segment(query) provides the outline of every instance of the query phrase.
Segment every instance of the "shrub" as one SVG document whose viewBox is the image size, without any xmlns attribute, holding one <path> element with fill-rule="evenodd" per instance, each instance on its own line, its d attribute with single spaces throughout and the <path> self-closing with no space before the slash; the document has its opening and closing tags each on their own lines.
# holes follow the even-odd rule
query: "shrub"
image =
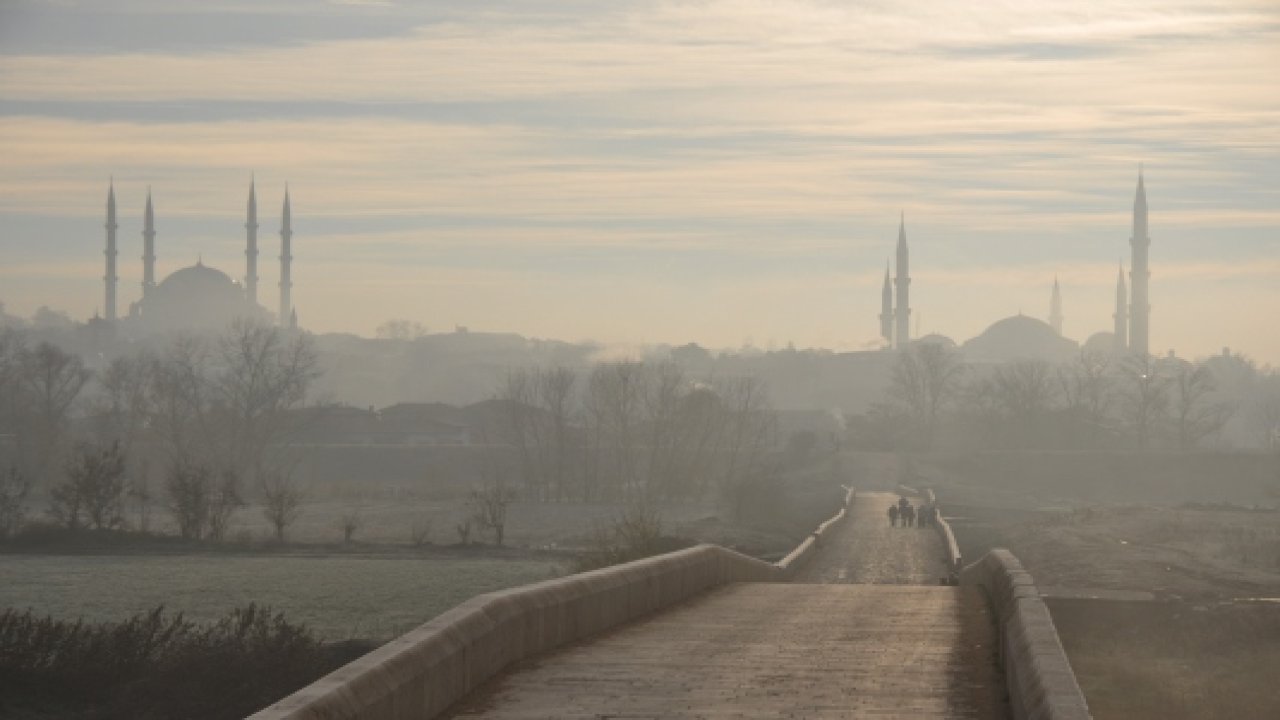
<svg viewBox="0 0 1280 720">
<path fill-rule="evenodd" d="M 220 620 L 202 625 L 185 619 L 182 614 L 166 614 L 161 606 L 114 624 L 57 620 L 11 609 L 0 614 L 0 717 L 22 708 L 28 715 L 79 719 L 134 718 L 141 720 L 178 717 L 208 720 L 245 717 L 332 669 L 337 663 L 307 628 L 287 622 L 282 614 L 253 604 L 235 610 Z"/>
<path fill-rule="evenodd" d="M 610 566 L 681 549 L 690 545 L 687 541 L 662 535 L 661 515 L 651 506 L 644 503 L 626 507 L 610 526 L 596 528 L 589 541 L 589 548 L 574 559 L 574 572 L 581 572 Z"/>
</svg>

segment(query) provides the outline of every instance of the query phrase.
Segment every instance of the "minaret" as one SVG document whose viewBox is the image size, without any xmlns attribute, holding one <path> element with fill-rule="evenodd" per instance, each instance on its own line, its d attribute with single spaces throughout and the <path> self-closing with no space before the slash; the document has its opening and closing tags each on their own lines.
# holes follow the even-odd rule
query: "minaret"
<svg viewBox="0 0 1280 720">
<path fill-rule="evenodd" d="M 1058 279 L 1055 275 L 1055 280 L 1052 291 L 1049 323 L 1055 332 L 1060 336 L 1062 335 L 1062 328 L 1063 320 L 1060 289 Z"/>
<path fill-rule="evenodd" d="M 880 317 L 881 334 L 888 344 L 892 347 L 893 335 L 893 297 L 889 263 L 886 263 L 882 293 L 882 311 Z"/>
<path fill-rule="evenodd" d="M 1123 268 L 1121 264 L 1118 273 L 1116 292 L 1116 307 L 1114 315 L 1114 325 L 1115 353 L 1124 354 L 1128 349 L 1128 317 L 1127 306 L 1128 300 Z"/>
<path fill-rule="evenodd" d="M 142 233 L 144 240 L 144 254 L 142 258 L 144 265 L 144 275 L 142 285 L 144 299 L 155 287 L 155 253 L 154 242 L 155 234 L 153 206 L 150 187 L 148 189 L 144 218 L 144 229 Z"/>
<path fill-rule="evenodd" d="M 246 267 L 245 290 L 247 299 L 256 306 L 257 300 L 257 288 L 258 284 L 257 265 L 258 250 L 257 243 L 257 228 L 258 230 L 255 184 L 251 176 L 251 185 L 248 199 L 246 227 Z"/>
<path fill-rule="evenodd" d="M 905 214 L 903 214 L 900 221 L 900 229 L 897 248 L 897 264 L 895 281 L 896 291 L 896 308 L 895 313 L 896 325 L 895 348 L 904 349 L 908 346 L 910 339 L 910 329 L 909 318 L 911 310 L 909 304 L 909 263 L 907 243 L 905 233 Z"/>
<path fill-rule="evenodd" d="M 117 270 L 117 257 L 116 232 L 118 226 L 116 220 L 116 204 L 112 179 L 109 185 L 109 191 L 107 200 L 106 239 L 106 248 L 104 253 L 106 258 L 105 291 L 105 306 L 106 320 L 110 322 L 117 321 L 117 311 L 116 294 L 118 281 Z"/>
<path fill-rule="evenodd" d="M 1131 301 L 1129 311 L 1129 350 L 1136 355 L 1145 356 L 1149 354 L 1149 325 L 1150 309 L 1148 295 L 1148 287 L 1150 274 L 1148 266 L 1148 251 L 1150 240 L 1148 233 L 1148 211 L 1142 172 L 1141 168 L 1133 209 L 1133 233 L 1130 240 L 1132 251 L 1130 276 L 1131 280 Z"/>
<path fill-rule="evenodd" d="M 283 206 L 282 227 L 280 232 L 281 240 L 281 255 L 280 306 L 278 321 L 281 327 L 287 327 L 291 317 L 291 259 L 291 239 L 292 235 L 290 201 L 287 184 Z"/>
</svg>

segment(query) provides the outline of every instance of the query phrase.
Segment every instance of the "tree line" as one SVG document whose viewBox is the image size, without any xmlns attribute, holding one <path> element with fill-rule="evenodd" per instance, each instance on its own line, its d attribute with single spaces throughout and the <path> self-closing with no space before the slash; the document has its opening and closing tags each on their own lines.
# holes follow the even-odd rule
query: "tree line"
<svg viewBox="0 0 1280 720">
<path fill-rule="evenodd" d="M 48 516 L 67 529 L 148 529 L 153 506 L 168 509 L 180 536 L 191 539 L 221 538 L 250 488 L 258 493 L 279 540 L 296 513 L 301 496 L 286 459 L 272 449 L 291 431 L 291 409 L 301 406 L 319 372 L 311 337 L 243 319 L 215 338 L 179 337 L 158 350 L 117 357 L 96 373 L 87 368 L 82 358 L 45 341 L 31 346 L 19 330 L 0 331 L 0 514 L 0 536 L 13 533 L 22 525 L 28 497 L 37 488 L 48 498 Z"/>
<path fill-rule="evenodd" d="M 584 373 L 560 366 L 523 369 L 510 372 L 497 394 L 506 409 L 504 434 L 514 448 L 518 476 L 527 499 L 546 501 L 605 501 L 631 503 L 657 503 L 719 496 L 739 518 L 752 498 L 772 481 L 777 422 L 763 382 L 751 377 L 696 379 L 672 362 L 600 362 Z"/>
<path fill-rule="evenodd" d="M 1138 355 L 1116 356 L 1082 352 L 1069 363 L 1053 364 L 1040 360 L 1022 360 L 990 365 L 966 364 L 958 352 L 942 344 L 918 343 L 897 355 L 885 398 L 860 418 L 859 439 L 861 445 L 884 449 L 980 448 L 994 450 L 1146 450 L 1159 449 L 1187 451 L 1214 446 L 1227 423 L 1237 418 L 1253 427 L 1262 446 L 1269 446 L 1280 423 L 1280 375 L 1258 368 L 1242 358 L 1225 356 L 1198 362 Z M 1241 403 L 1241 382 L 1255 388 L 1253 396 Z"/>
</svg>

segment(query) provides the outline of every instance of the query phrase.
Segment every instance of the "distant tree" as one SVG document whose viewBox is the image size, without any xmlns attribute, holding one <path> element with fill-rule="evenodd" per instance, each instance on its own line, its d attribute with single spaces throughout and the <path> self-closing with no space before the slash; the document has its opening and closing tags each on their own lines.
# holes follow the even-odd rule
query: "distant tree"
<svg viewBox="0 0 1280 720">
<path fill-rule="evenodd" d="M 418 547 L 431 543 L 433 534 L 434 524 L 431 518 L 425 516 L 419 518 L 412 523 L 410 539 L 413 546 Z"/>
<path fill-rule="evenodd" d="M 1068 414 L 1074 422 L 1084 426 L 1087 447 L 1097 447 L 1107 426 L 1115 396 L 1112 373 L 1113 365 L 1109 356 L 1105 354 L 1082 351 L 1074 361 L 1058 368 L 1058 379 L 1061 396 Z"/>
<path fill-rule="evenodd" d="M 1006 432 L 1016 445 L 1023 447 L 1043 446 L 1049 439 L 1045 437 L 1046 421 L 1056 402 L 1057 386 L 1052 367 L 1046 362 L 1038 360 L 1020 360 L 996 367 L 991 377 L 990 389 L 994 394 L 995 401 L 1007 422 Z"/>
<path fill-rule="evenodd" d="M 92 375 L 78 356 L 70 354 L 46 341 L 33 348 L 21 350 L 18 356 L 17 405 L 27 432 L 22 434 L 32 439 L 33 464 L 38 477 L 47 482 L 51 481 L 51 470 L 62 455 L 73 407 Z"/>
<path fill-rule="evenodd" d="M 1171 381 L 1171 415 L 1175 430 L 1178 449 L 1187 450 L 1195 448 L 1201 441 L 1218 433 L 1230 418 L 1235 410 L 1230 404 L 1217 398 L 1212 374 L 1205 365 L 1182 364 L 1173 374 Z"/>
<path fill-rule="evenodd" d="M 144 353 L 134 356 L 124 356 L 113 359 L 98 377 L 99 394 L 95 401 L 94 414 L 98 425 L 97 432 L 105 441 L 118 440 L 127 454 L 131 454 L 134 443 L 141 439 L 153 414 L 153 374 L 157 368 L 155 359 L 148 354 Z"/>
<path fill-rule="evenodd" d="M 353 540 L 356 533 L 363 523 L 363 517 L 361 508 L 355 507 L 347 510 L 341 517 L 341 527 L 343 535 L 343 544 L 350 544 Z"/>
<path fill-rule="evenodd" d="M 291 474 L 281 471 L 270 471 L 260 475 L 261 491 L 264 505 L 263 510 L 264 515 L 273 528 L 277 542 L 284 543 L 287 529 L 293 524 L 300 515 L 304 493 Z"/>
<path fill-rule="evenodd" d="M 138 470 L 133 474 L 126 491 L 127 503 L 132 506 L 135 519 L 135 528 L 144 533 L 149 531 L 152 507 L 154 499 L 149 478 L 149 463 L 143 462 L 138 465 Z"/>
<path fill-rule="evenodd" d="M 750 501 L 760 493 L 762 486 L 773 478 L 775 469 L 767 465 L 767 459 L 775 444 L 776 416 L 769 401 L 765 384 L 756 378 L 748 377 L 721 383 L 719 392 L 725 407 L 725 429 L 720 442 L 721 470 L 719 484 L 722 495 L 727 501 L 735 518 L 740 521 L 744 518 Z"/>
<path fill-rule="evenodd" d="M 1269 372 L 1260 373 L 1251 396 L 1248 400 L 1246 419 L 1260 447 L 1271 449 L 1280 449 L 1280 371 L 1273 370 Z"/>
<path fill-rule="evenodd" d="M 165 483 L 165 493 L 168 506 L 174 518 L 180 536 L 185 539 L 199 540 L 203 538 L 207 530 L 210 507 L 213 501 L 213 471 L 208 466 L 195 463 L 181 463 L 170 467 Z"/>
<path fill-rule="evenodd" d="M 22 429 L 21 415 L 23 408 L 20 398 L 21 361 L 26 347 L 25 337 L 20 331 L 4 327 L 0 332 L 0 433 L 15 435 Z"/>
<path fill-rule="evenodd" d="M 423 337 L 428 334 L 428 329 L 419 322 L 402 319 L 391 319 L 378 326 L 375 332 L 377 338 L 395 340 L 413 340 Z"/>
<path fill-rule="evenodd" d="M 903 405 L 916 426 L 917 440 L 922 448 L 930 448 L 934 441 L 942 409 L 955 398 L 960 388 L 965 369 L 957 352 L 937 343 L 916 343 L 899 352 L 892 370 L 889 392 L 890 397 Z"/>
<path fill-rule="evenodd" d="M 79 445 L 68 463 L 65 480 L 50 490 L 50 514 L 67 528 L 74 530 L 86 525 L 94 529 L 115 529 L 124 524 L 125 458 L 118 442 L 102 447 L 86 444 Z"/>
<path fill-rule="evenodd" d="M 206 527 L 206 537 L 212 540 L 223 540 L 229 528 L 233 514 L 245 504 L 240 491 L 240 480 L 234 470 L 225 468 L 219 472 L 212 474 L 213 485 L 209 494 L 208 511 L 205 523 Z"/>
<path fill-rule="evenodd" d="M 1121 411 L 1139 449 L 1147 449 L 1161 424 L 1166 418 L 1170 402 L 1169 383 L 1170 379 L 1160 363 L 1149 356 L 1133 355 L 1123 360 L 1120 376 L 1120 391 Z"/>
<path fill-rule="evenodd" d="M 210 390 L 212 417 L 213 437 L 222 440 L 219 454 L 224 464 L 241 476 L 255 477 L 264 468 L 266 447 L 283 439 L 289 430 L 290 411 L 304 403 L 309 385 L 319 376 L 317 353 L 309 335 L 289 333 L 277 327 L 258 321 L 239 319 L 219 338 L 216 355 L 217 372 L 213 375 Z"/>
<path fill-rule="evenodd" d="M 496 545 L 503 547 L 508 509 L 516 496 L 514 490 L 507 487 L 499 477 L 478 488 L 473 488 L 468 497 L 468 502 L 472 511 L 472 519 L 480 528 L 493 534 Z"/>
<path fill-rule="evenodd" d="M 455 525 L 455 530 L 459 538 L 459 544 L 466 546 L 470 544 L 470 538 L 473 527 L 473 518 L 467 517 Z"/>
<path fill-rule="evenodd" d="M 15 466 L 10 465 L 6 470 L 0 472 L 0 540 L 15 534 L 22 528 L 26 512 L 26 501 L 31 488 L 31 481 Z"/>
</svg>

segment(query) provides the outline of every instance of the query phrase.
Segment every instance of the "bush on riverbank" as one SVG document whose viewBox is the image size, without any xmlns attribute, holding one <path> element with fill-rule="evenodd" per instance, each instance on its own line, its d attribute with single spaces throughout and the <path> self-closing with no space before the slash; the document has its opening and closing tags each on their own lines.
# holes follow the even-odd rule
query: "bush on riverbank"
<svg viewBox="0 0 1280 720">
<path fill-rule="evenodd" d="M 80 720 L 188 718 L 202 720 L 241 718 L 296 690 L 368 649 L 349 644 L 325 647 L 305 626 L 292 624 L 270 608 L 249 604 L 212 623 L 198 624 L 158 607 L 120 622 L 93 623 L 59 620 L 12 609 L 0 613 L 0 716 L 16 718 L 66 718 Z"/>
</svg>

